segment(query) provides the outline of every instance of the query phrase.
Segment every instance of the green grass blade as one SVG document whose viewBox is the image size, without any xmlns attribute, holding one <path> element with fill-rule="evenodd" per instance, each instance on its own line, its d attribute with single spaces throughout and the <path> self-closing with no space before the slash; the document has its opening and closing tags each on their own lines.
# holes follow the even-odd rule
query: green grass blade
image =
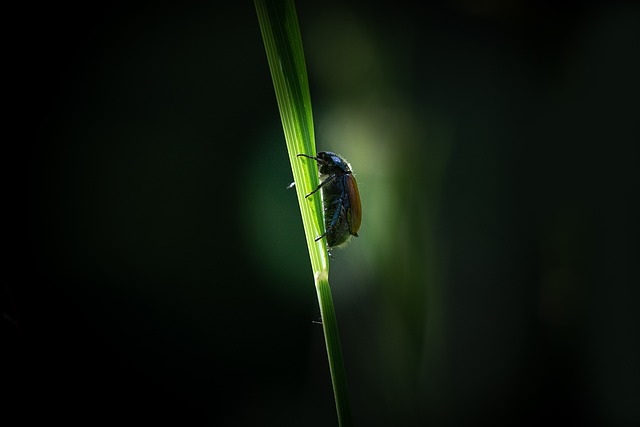
<svg viewBox="0 0 640 427">
<path fill-rule="evenodd" d="M 305 196 L 319 186 L 317 165 L 315 161 L 296 157 L 300 153 L 315 155 L 316 151 L 311 102 L 301 37 L 295 7 L 293 0 L 254 0 L 280 113 L 289 157 L 294 177 L 296 191 L 303 222 L 321 314 L 339 424 L 344 427 L 352 425 L 346 378 L 336 318 L 328 278 L 328 256 L 325 239 L 315 240 L 324 231 L 322 207 L 319 192 L 306 200 Z"/>
<path fill-rule="evenodd" d="M 342 354 L 336 315 L 335 315 L 331 292 L 328 280 L 322 279 L 316 281 L 316 291 L 318 296 L 323 324 L 323 328 L 330 369 L 337 413 L 340 427 L 352 426 L 352 421 L 349 402 L 346 375 Z"/>
<path fill-rule="evenodd" d="M 308 199 L 304 197 L 319 185 L 317 166 L 316 162 L 296 157 L 300 153 L 315 155 L 315 140 L 310 95 L 300 33 L 294 3 L 290 1 L 268 1 L 256 0 L 255 3 L 284 131 L 289 158 L 291 164 L 309 252 L 313 271 L 315 276 L 328 276 L 328 258 L 325 239 L 315 242 L 314 238 L 322 234 L 323 226 L 322 209 L 320 197 L 312 197 Z"/>
</svg>

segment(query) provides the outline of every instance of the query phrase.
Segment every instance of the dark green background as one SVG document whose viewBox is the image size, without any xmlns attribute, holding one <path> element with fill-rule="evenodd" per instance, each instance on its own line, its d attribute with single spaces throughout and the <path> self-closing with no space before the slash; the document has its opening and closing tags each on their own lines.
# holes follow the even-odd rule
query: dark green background
<svg viewBox="0 0 640 427">
<path fill-rule="evenodd" d="M 341 152 L 352 164 L 360 185 L 364 212 L 360 238 L 335 253 L 331 276 L 356 426 L 481 425 L 637 425 L 640 421 L 640 383 L 638 182 L 640 9 L 626 3 L 486 2 L 450 1 L 423 7 L 365 2 L 301 2 L 298 7 L 313 102 L 318 148 Z M 291 178 L 277 107 L 253 4 L 210 5 L 81 3 L 66 2 L 8 10 L 7 68 L 10 110 L 5 138 L 7 265 L 3 291 L 3 403 L 17 419 L 91 425 L 98 421 L 227 425 L 324 426 L 336 423 L 318 308 L 295 195 L 285 189 Z"/>
</svg>

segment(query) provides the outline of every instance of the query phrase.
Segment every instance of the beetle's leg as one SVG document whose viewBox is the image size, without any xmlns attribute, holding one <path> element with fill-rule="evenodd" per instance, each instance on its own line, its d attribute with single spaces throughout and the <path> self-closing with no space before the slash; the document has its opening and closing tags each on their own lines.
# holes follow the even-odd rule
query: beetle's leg
<svg viewBox="0 0 640 427">
<path fill-rule="evenodd" d="M 320 240 L 327 235 L 329 231 L 325 231 L 323 234 L 315 238 L 314 241 L 316 242 Z"/>
<path fill-rule="evenodd" d="M 326 231 L 326 232 L 314 239 L 314 241 L 318 241 L 324 237 L 328 234 L 328 231 Z M 335 259 L 333 256 L 331 252 L 331 248 L 328 247 L 327 250 L 328 254 L 331 259 Z"/>
<path fill-rule="evenodd" d="M 343 201 L 341 199 L 337 199 L 334 203 L 335 204 L 339 204 L 340 206 L 336 208 L 332 218 L 329 224 L 326 228 L 325 232 L 321 235 L 317 237 L 316 237 L 314 241 L 317 241 L 321 239 L 327 235 L 333 228 L 337 222 L 339 218 L 344 205 Z"/>
<path fill-rule="evenodd" d="M 325 185 L 330 182 L 338 176 L 335 174 L 333 174 L 326 179 L 314 190 L 305 196 L 305 198 L 307 198 L 318 191 L 319 190 Z"/>
<path fill-rule="evenodd" d="M 343 200 L 339 198 L 335 202 L 334 200 L 334 204 L 339 205 L 335 210 L 335 211 L 331 220 L 329 224 L 328 231 L 332 230 L 333 228 L 336 224 L 337 223 L 341 213 L 344 206 Z"/>
</svg>

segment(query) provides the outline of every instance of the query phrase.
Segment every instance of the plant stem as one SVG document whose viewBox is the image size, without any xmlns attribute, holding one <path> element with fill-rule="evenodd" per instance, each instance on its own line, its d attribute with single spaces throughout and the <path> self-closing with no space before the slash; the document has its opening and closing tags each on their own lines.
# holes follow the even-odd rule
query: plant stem
<svg viewBox="0 0 640 427">
<path fill-rule="evenodd" d="M 345 371 L 336 317 L 328 279 L 328 258 L 326 239 L 314 240 L 324 232 L 322 203 L 319 192 L 314 196 L 305 199 L 305 195 L 317 188 L 319 184 L 317 162 L 301 161 L 297 154 L 316 155 L 316 149 L 310 95 L 301 37 L 295 7 L 293 0 L 254 0 L 278 104 L 300 209 L 319 303 L 339 425 L 345 427 L 352 425 Z"/>
<path fill-rule="evenodd" d="M 330 370 L 339 424 L 341 427 L 352 426 L 352 421 L 349 400 L 347 382 L 340 341 L 336 315 L 334 309 L 331 291 L 328 280 L 321 278 L 314 283 L 315 284 L 321 312 L 323 329 L 328 356 Z"/>
</svg>

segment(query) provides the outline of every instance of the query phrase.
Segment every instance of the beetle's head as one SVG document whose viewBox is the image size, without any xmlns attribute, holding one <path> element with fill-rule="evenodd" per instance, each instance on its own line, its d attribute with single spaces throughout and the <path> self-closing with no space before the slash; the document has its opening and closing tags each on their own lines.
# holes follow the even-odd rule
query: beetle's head
<svg viewBox="0 0 640 427">
<path fill-rule="evenodd" d="M 318 167 L 320 174 L 324 175 L 343 174 L 350 174 L 351 172 L 350 165 L 342 158 L 338 155 L 332 152 L 318 152 L 316 157 L 311 156 L 304 154 L 298 154 L 297 157 L 305 157 L 316 160 L 318 163 Z"/>
<path fill-rule="evenodd" d="M 352 173 L 349 164 L 342 158 L 338 155 L 332 152 L 318 152 L 317 158 L 319 165 L 319 172 L 324 175 L 329 175 L 338 173 L 345 173 L 343 174 Z"/>
</svg>

